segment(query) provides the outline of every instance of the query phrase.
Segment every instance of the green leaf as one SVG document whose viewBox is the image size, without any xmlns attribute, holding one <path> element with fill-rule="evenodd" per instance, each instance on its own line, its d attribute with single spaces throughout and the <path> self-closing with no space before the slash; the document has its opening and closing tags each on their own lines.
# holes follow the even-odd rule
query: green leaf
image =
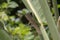
<svg viewBox="0 0 60 40">
<path fill-rule="evenodd" d="M 2 3 L 1 7 L 3 8 L 7 8 L 8 4 L 4 2 L 5 3 Z"/>
<path fill-rule="evenodd" d="M 18 34 L 19 36 L 23 38 L 25 35 L 29 34 L 29 33 L 31 29 L 30 27 L 25 25 L 21 23 L 20 23 L 18 27 L 16 27 L 12 33 L 13 35 Z"/>
<path fill-rule="evenodd" d="M 24 37 L 24 40 L 30 40 L 34 39 L 34 36 L 31 31 L 29 34 Z"/>
<path fill-rule="evenodd" d="M 2 11 L 1 13 L 0 11 L 0 18 L 5 21 L 9 20 L 8 19 L 8 15 L 4 12 L 6 11 Z"/>
<path fill-rule="evenodd" d="M 60 4 L 58 4 L 57 7 L 60 8 Z"/>
<path fill-rule="evenodd" d="M 29 11 L 28 9 L 27 9 L 23 9 L 22 12 L 24 15 L 30 12 Z"/>
<path fill-rule="evenodd" d="M 4 30 L 0 29 L 0 40 L 12 40 L 12 39 Z"/>
<path fill-rule="evenodd" d="M 9 1 L 9 6 L 7 7 L 11 8 L 15 8 L 19 6 L 18 5 L 16 2 L 12 1 L 10 3 Z"/>
</svg>

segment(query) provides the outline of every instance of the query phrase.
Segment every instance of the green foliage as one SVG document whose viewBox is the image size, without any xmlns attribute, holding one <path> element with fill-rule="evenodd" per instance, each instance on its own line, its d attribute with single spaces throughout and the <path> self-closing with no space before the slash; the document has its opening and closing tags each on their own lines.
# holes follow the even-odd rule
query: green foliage
<svg viewBox="0 0 60 40">
<path fill-rule="evenodd" d="M 29 27 L 21 23 L 20 22 L 19 27 L 16 27 L 12 33 L 13 35 L 18 34 L 23 37 L 23 36 L 27 35 L 30 31 L 29 32 L 30 28 Z"/>
<path fill-rule="evenodd" d="M 29 10 L 27 8 L 22 8 L 22 5 L 24 5 L 22 4 L 22 0 L 0 0 L 0 21 L 1 21 L 1 24 L 0 24 L 0 40 L 12 40 L 13 39 L 13 40 L 43 40 L 42 35 L 40 39 L 40 35 L 39 35 L 37 33 L 35 34 L 36 30 L 33 28 L 31 23 L 27 23 L 27 24 L 22 23 L 23 21 L 21 21 L 22 17 L 25 16 L 27 13 L 31 13 L 30 7 Z M 35 5 L 34 8 L 36 8 L 37 10 L 36 11 L 41 14 L 38 14 L 39 17 L 41 17 L 41 19 L 44 25 L 47 25 L 47 22 L 43 13 L 43 11 L 42 10 L 40 10 L 40 4 L 37 4 L 38 3 L 38 1 L 36 0 L 37 1 L 37 3 L 35 3 L 35 0 L 33 0 L 34 1 L 34 4 Z M 47 29 L 47 34 L 48 34 L 48 36 L 50 36 L 50 33 L 48 28 L 44 28 Z M 41 25 L 37 22 L 35 15 L 32 14 L 32 18 L 34 16 L 35 19 L 37 23 L 39 24 L 38 26 Z M 52 13 L 54 14 L 54 11 L 52 7 Z M 58 8 L 60 8 L 60 5 L 58 5 Z M 26 5 L 29 5 L 26 3 Z M 19 4 L 22 4 L 22 5 L 19 5 Z M 3 25 L 1 25 L 2 23 Z M 37 5 L 37 8 L 36 5 Z M 29 6 L 26 6 L 29 7 Z M 16 13 L 15 10 L 16 10 Z M 17 2 L 19 2 L 17 3 Z M 39 2 L 39 3 L 41 3 Z M 20 3 L 18 4 L 18 3 Z M 16 8 L 18 8 L 16 9 Z M 11 16 L 11 15 L 13 15 Z M 28 22 L 26 21 L 26 22 Z M 24 7 L 24 6 L 23 6 Z M 45 6 L 44 6 L 45 7 Z M 20 8 L 21 7 L 21 8 Z M 22 8 L 22 9 L 21 9 Z M 39 10 L 38 9 L 39 9 Z M 13 12 L 12 11 L 13 11 Z M 47 15 L 48 16 L 48 15 Z M 23 19 L 24 19 L 24 18 Z M 25 21 L 25 20 L 24 21 Z"/>
<path fill-rule="evenodd" d="M 12 38 L 7 34 L 9 33 L 5 33 L 7 32 L 1 29 L 0 30 L 0 40 L 12 40 Z"/>
<path fill-rule="evenodd" d="M 9 3 L 7 2 L 2 2 L 2 4 L 0 4 L 0 10 L 1 8 L 0 12 L 2 9 L 10 8 L 14 8 L 18 7 L 18 4 L 17 3 L 13 1 L 9 1 Z"/>
<path fill-rule="evenodd" d="M 8 8 L 9 7 L 10 8 L 14 8 L 18 7 L 18 4 L 16 2 L 13 1 L 9 2 Z"/>
<path fill-rule="evenodd" d="M 8 4 L 5 2 L 3 3 L 2 3 L 0 8 L 7 8 Z"/>
<path fill-rule="evenodd" d="M 21 14 L 24 15 L 28 13 L 29 13 L 31 12 L 27 9 L 21 9 L 23 10 L 19 10 L 17 11 L 19 15 L 20 14 L 21 16 Z"/>
<path fill-rule="evenodd" d="M 26 39 L 23 37 L 26 37 L 28 35 L 32 35 L 28 33 L 32 33 L 29 31 L 31 30 L 30 26 L 24 24 L 19 20 L 22 19 L 18 17 L 17 19 L 16 16 L 11 16 L 7 15 L 10 13 L 11 12 L 7 9 L 10 8 L 12 9 L 18 7 L 19 6 L 16 2 L 9 0 L 6 1 L 8 2 L 3 2 L 2 0 L 2 3 L 0 5 L 0 10 L 1 8 L 0 13 L 0 20 L 2 21 L 3 25 L 3 30 L 1 27 L 1 23 L 0 26 L 0 40 L 13 40 L 11 39 L 17 40 L 15 39 L 20 40 L 21 39 L 22 40 Z M 24 10 L 20 10 L 22 11 L 22 15 L 24 15 L 28 12 L 27 9 L 22 9 Z M 4 32 L 4 30 L 5 30 L 5 31 Z M 11 37 L 12 36 L 14 37 Z M 17 37 L 18 37 L 18 38 L 17 39 Z M 7 14 L 7 13 L 8 13 L 8 14 Z"/>
<path fill-rule="evenodd" d="M 60 4 L 56 6 L 58 7 L 59 8 L 60 8 Z"/>
</svg>

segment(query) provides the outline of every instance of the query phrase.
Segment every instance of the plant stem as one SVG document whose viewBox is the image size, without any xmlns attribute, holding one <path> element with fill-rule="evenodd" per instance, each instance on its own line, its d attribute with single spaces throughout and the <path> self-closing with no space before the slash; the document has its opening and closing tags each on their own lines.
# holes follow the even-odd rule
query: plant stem
<svg viewBox="0 0 60 40">
<path fill-rule="evenodd" d="M 53 39 L 54 40 L 60 40 L 59 31 L 58 33 L 57 25 L 56 25 L 54 20 L 52 16 L 52 14 L 50 10 L 46 0 L 39 0 L 41 7 L 43 10 L 43 12 L 46 18 L 48 25 L 51 35 Z"/>
</svg>

